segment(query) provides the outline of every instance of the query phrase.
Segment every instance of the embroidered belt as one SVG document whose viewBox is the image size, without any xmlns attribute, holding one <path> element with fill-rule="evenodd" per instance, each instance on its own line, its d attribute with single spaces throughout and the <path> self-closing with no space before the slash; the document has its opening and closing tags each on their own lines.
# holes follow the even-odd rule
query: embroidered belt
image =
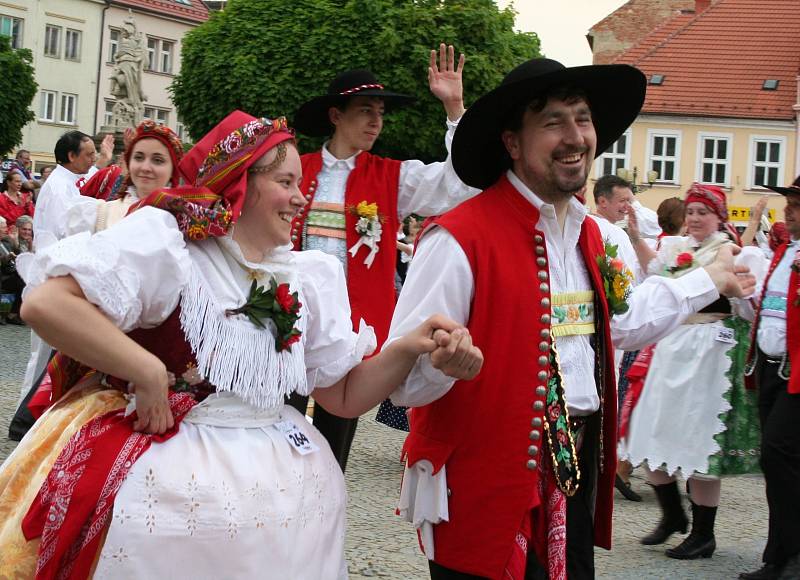
<svg viewBox="0 0 800 580">
<path fill-rule="evenodd" d="M 566 336 L 591 334 L 595 333 L 594 302 L 595 297 L 593 290 L 552 294 L 551 299 L 551 336 Z"/>
<path fill-rule="evenodd" d="M 787 303 L 787 294 L 779 291 L 767 291 L 764 296 L 760 312 L 761 316 L 769 316 L 782 319 L 786 319 Z"/>
<path fill-rule="evenodd" d="M 327 202 L 319 202 L 315 201 L 311 205 L 306 222 L 307 234 L 312 235 L 326 237 L 331 237 L 341 239 L 346 239 L 345 209 L 344 204 L 340 204 Z"/>
</svg>

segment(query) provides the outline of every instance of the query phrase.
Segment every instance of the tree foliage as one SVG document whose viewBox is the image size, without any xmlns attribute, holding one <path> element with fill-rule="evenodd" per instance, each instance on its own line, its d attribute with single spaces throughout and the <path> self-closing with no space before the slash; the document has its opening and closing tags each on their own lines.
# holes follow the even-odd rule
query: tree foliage
<svg viewBox="0 0 800 580">
<path fill-rule="evenodd" d="M 4 71 L 0 75 L 0 156 L 4 156 L 13 150 L 22 140 L 22 129 L 26 124 L 34 119 L 34 112 L 29 108 L 37 90 L 37 84 L 34 79 L 33 59 L 31 51 L 27 49 L 12 49 L 9 37 L 0 35 L 0 71 Z"/>
<path fill-rule="evenodd" d="M 232 110 L 237 108 L 258 116 L 286 115 L 291 122 L 296 107 L 312 97 L 326 93 L 331 78 L 346 69 L 369 68 L 388 89 L 418 97 L 414 106 L 391 113 L 374 151 L 397 158 L 437 159 L 443 157 L 444 108 L 429 91 L 426 77 L 430 51 L 444 41 L 468 56 L 464 71 L 465 101 L 467 105 L 496 86 L 508 71 L 523 61 L 539 55 L 539 38 L 533 33 L 514 32 L 514 11 L 498 9 L 494 0 L 231 0 L 224 11 L 212 14 L 210 20 L 187 34 L 183 41 L 181 70 L 171 88 L 175 105 L 190 133 L 196 140 Z M 319 147 L 321 140 L 301 139 L 301 150 Z"/>
</svg>

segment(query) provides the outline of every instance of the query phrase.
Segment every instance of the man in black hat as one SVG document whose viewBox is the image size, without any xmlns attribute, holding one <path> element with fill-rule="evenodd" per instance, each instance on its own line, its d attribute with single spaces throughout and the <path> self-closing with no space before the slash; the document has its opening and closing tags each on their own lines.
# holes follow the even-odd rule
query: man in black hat
<svg viewBox="0 0 800 580">
<path fill-rule="evenodd" d="M 403 218 L 413 213 L 424 216 L 441 214 L 477 192 L 463 184 L 453 170 L 449 155 L 446 161 L 426 165 L 417 160 L 400 161 L 378 157 L 369 153 L 381 132 L 386 112 L 410 104 L 412 97 L 387 90 L 369 70 L 350 70 L 340 74 L 331 82 L 327 94 L 311 99 L 298 109 L 294 121 L 295 130 L 310 136 L 331 136 L 321 150 L 302 157 L 303 177 L 301 188 L 308 202 L 293 222 L 292 237 L 295 249 L 317 249 L 337 256 L 345 267 L 354 325 L 358 326 L 363 319 L 374 328 L 380 344 L 386 338 L 395 300 L 394 280 L 396 268 L 395 237 Z M 464 112 L 462 83 L 463 53 L 456 61 L 454 47 L 441 44 L 438 52 L 431 50 L 428 75 L 431 92 L 441 100 L 447 114 L 447 130 L 445 142 L 448 152 L 457 123 Z M 358 419 L 343 419 L 329 414 L 319 405 L 315 405 L 314 423 L 326 438 L 344 471 Z M 292 402 L 301 412 L 305 412 L 306 400 L 294 395 Z"/>
<path fill-rule="evenodd" d="M 746 580 L 800 579 L 800 444 L 800 374 L 792 368 L 800 356 L 800 176 L 788 187 L 766 186 L 786 197 L 784 215 L 790 241 L 779 246 L 776 250 L 764 284 L 753 328 L 753 339 L 746 372 L 747 387 L 758 387 L 760 420 L 762 433 L 761 452 L 761 466 L 764 474 L 769 515 L 768 538 L 763 557 L 764 566 L 757 571 L 741 574 L 740 578 Z"/>
<path fill-rule="evenodd" d="M 394 403 L 413 407 L 410 433 L 404 448 L 407 461 L 399 507 L 400 514 L 416 524 L 433 579 L 448 578 L 594 578 L 593 544 L 610 549 L 612 505 L 616 462 L 616 402 L 613 348 L 635 350 L 670 333 L 687 317 L 723 294 L 738 296 L 754 290 L 753 276 L 736 276 L 731 251 L 722 250 L 716 262 L 676 280 L 652 277 L 633 289 L 627 267 L 612 259 L 597 226 L 576 194 L 584 186 L 595 155 L 610 146 L 634 120 L 645 98 L 645 77 L 633 67 L 618 65 L 566 68 L 551 59 L 533 59 L 512 70 L 499 87 L 474 103 L 461 120 L 453 142 L 453 164 L 462 181 L 485 191 L 437 219 L 423 233 L 394 314 L 389 343 L 427 312 L 442 312 L 466 326 L 484 354 L 484 367 L 477 379 L 455 383 L 433 369 L 429 357 L 421 357 L 404 385 L 391 395 Z"/>
</svg>

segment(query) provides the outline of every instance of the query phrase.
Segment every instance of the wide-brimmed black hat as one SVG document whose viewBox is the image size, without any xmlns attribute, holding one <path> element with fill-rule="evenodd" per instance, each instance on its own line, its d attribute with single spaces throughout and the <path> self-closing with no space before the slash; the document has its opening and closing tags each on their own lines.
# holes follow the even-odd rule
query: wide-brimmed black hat
<svg viewBox="0 0 800 580">
<path fill-rule="evenodd" d="M 767 188 L 783 195 L 795 194 L 800 195 L 800 175 L 795 180 L 790 186 L 786 187 L 763 185 Z"/>
<path fill-rule="evenodd" d="M 318 137 L 330 135 L 335 128 L 330 122 L 328 114 L 330 107 L 344 104 L 348 98 L 355 96 L 362 96 L 379 97 L 384 101 L 385 111 L 412 103 L 414 98 L 410 96 L 386 90 L 371 71 L 364 69 L 346 71 L 336 76 L 330 84 L 326 95 L 316 97 L 308 101 L 299 107 L 295 114 L 293 126 L 297 132 L 310 136 Z"/>
<path fill-rule="evenodd" d="M 518 111 L 520 106 L 551 89 L 563 86 L 577 88 L 585 93 L 591 109 L 593 122 L 597 137 L 596 156 L 600 155 L 617 140 L 637 116 L 644 102 L 647 78 L 637 69 L 627 65 L 596 65 L 567 68 L 557 61 L 540 58 L 530 60 L 518 66 L 506 75 L 499 87 L 483 96 L 468 108 L 457 127 L 452 144 L 452 161 L 457 174 L 464 183 L 483 190 L 493 184 L 505 169 L 511 167 L 511 160 L 501 139 L 501 135 L 514 111 Z"/>
</svg>

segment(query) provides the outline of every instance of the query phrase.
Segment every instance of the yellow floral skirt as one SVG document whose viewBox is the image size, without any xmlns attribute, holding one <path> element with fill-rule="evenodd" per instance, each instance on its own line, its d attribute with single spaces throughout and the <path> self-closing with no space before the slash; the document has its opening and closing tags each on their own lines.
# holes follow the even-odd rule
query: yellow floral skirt
<svg viewBox="0 0 800 580">
<path fill-rule="evenodd" d="M 39 540 L 27 542 L 22 534 L 21 523 L 58 455 L 72 435 L 93 418 L 126 405 L 126 400 L 120 392 L 96 385 L 87 385 L 74 388 L 40 418 L 0 468 L 0 571 L 0 580 L 32 579 L 35 572 Z"/>
</svg>

